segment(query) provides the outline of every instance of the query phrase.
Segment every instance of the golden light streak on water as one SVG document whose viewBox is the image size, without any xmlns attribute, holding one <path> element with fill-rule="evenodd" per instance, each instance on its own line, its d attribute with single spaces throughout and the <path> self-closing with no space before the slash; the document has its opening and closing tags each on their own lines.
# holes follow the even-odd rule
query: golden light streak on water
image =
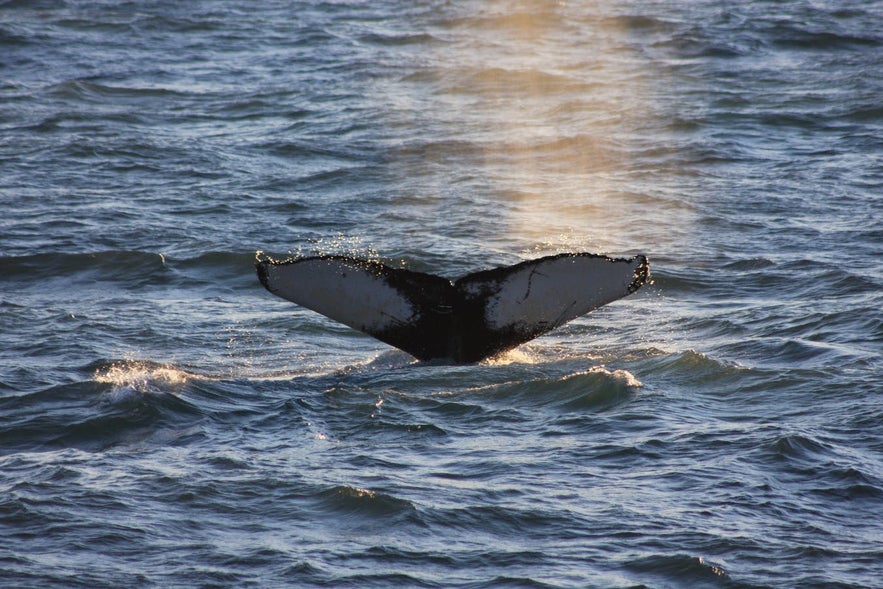
<svg viewBox="0 0 883 589">
<path fill-rule="evenodd" d="M 621 42 L 623 33 L 614 20 L 601 18 L 597 6 L 542 0 L 514 9 L 508 4 L 496 4 L 491 17 L 482 20 L 487 35 L 494 40 L 480 61 L 496 65 L 483 73 L 483 83 L 475 85 L 493 116 L 499 141 L 489 144 L 484 156 L 491 165 L 498 161 L 506 162 L 507 173 L 495 177 L 501 196 L 510 201 L 509 230 L 542 250 L 583 249 L 606 252 L 632 249 L 624 240 L 622 228 L 641 221 L 641 215 L 629 198 L 632 188 L 624 171 L 630 167 L 631 150 L 624 140 L 624 132 L 640 123 L 636 120 L 649 110 L 641 101 L 650 94 L 645 87 L 647 77 L 629 47 Z"/>
<path fill-rule="evenodd" d="M 475 207 L 474 215 L 502 217 L 506 243 L 523 242 L 526 256 L 568 249 L 620 254 L 646 251 L 661 240 L 675 239 L 679 250 L 692 222 L 692 208 L 683 205 L 674 172 L 665 168 L 665 124 L 660 105 L 653 103 L 655 90 L 670 81 L 635 49 L 635 31 L 628 30 L 628 19 L 612 18 L 610 8 L 598 3 L 567 3 L 549 0 L 512 4 L 508 2 L 480 3 L 470 13 L 442 20 L 442 42 L 420 49 L 421 71 L 380 90 L 389 99 L 391 133 L 416 134 L 421 140 L 404 140 L 390 162 L 400 185 L 411 184 L 395 206 L 425 206 L 427 219 L 446 218 L 472 205 L 471 199 L 488 194 L 500 207 Z"/>
</svg>

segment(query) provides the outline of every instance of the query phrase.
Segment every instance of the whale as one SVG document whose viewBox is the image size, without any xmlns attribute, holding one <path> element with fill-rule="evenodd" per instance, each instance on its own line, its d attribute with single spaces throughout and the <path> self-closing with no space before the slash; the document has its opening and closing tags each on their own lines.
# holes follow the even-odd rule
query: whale
<svg viewBox="0 0 883 589">
<path fill-rule="evenodd" d="M 471 273 L 454 281 L 437 275 L 388 266 L 380 261 L 342 255 L 303 256 L 277 260 L 258 251 L 255 265 L 259 281 L 270 293 L 323 315 L 404 351 L 422 361 L 440 360 L 460 364 L 474 363 L 499 355 L 600 307 L 634 293 L 649 281 L 650 274 L 649 262 L 644 254 L 623 259 L 588 253 L 562 253 Z"/>
</svg>

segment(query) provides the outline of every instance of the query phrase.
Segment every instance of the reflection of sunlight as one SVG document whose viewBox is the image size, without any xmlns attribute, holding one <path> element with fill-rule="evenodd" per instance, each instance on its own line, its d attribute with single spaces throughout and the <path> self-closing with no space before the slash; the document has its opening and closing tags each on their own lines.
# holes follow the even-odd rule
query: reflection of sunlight
<svg viewBox="0 0 883 589">
<path fill-rule="evenodd" d="M 482 361 L 481 364 L 491 366 L 503 366 L 511 364 L 534 364 L 538 362 L 537 358 L 533 355 L 526 348 L 521 347 L 510 350 L 508 350 L 496 356 L 493 356 Z"/>
<path fill-rule="evenodd" d="M 489 146 L 485 156 L 491 166 L 505 166 L 507 173 L 496 175 L 500 195 L 510 200 L 509 231 L 536 245 L 572 249 L 590 248 L 597 251 L 628 250 L 628 245 L 617 241 L 616 232 L 640 219 L 623 195 L 629 186 L 618 172 L 628 167 L 630 154 L 622 139 L 625 130 L 636 124 L 632 119 L 641 115 L 639 97 L 648 95 L 642 87 L 644 78 L 627 46 L 616 43 L 617 31 L 609 31 L 613 25 L 584 8 L 570 9 L 560 2 L 530 2 L 530 13 L 509 12 L 506 6 L 491 20 L 498 58 L 486 53 L 486 63 L 496 63 L 496 69 L 489 71 L 506 79 L 497 84 L 478 84 L 477 89 L 492 107 L 500 141 Z"/>
<path fill-rule="evenodd" d="M 432 223 L 449 224 L 468 207 L 467 228 L 477 218 L 483 219 L 482 229 L 497 230 L 507 249 L 515 242 L 535 253 L 573 249 L 622 254 L 653 250 L 660 240 L 678 239 L 692 218 L 693 210 L 682 205 L 671 172 L 666 126 L 653 102 L 654 88 L 669 82 L 636 49 L 627 19 L 617 18 L 616 9 L 603 3 L 536 0 L 525 2 L 495 2 L 474 4 L 468 12 L 439 21 L 441 43 L 419 49 L 417 72 L 404 76 L 381 94 L 392 96 L 388 106 L 396 134 L 412 132 L 395 150 L 391 163 L 405 197 L 395 204 L 422 208 L 423 230 L 432 230 Z"/>
<path fill-rule="evenodd" d="M 117 387 L 127 386 L 136 389 L 147 388 L 148 383 L 155 382 L 161 382 L 170 385 L 179 385 L 185 383 L 189 377 L 188 373 L 170 366 L 156 364 L 148 362 L 128 361 L 113 364 L 97 371 L 94 377 L 96 382 L 113 385 Z"/>
<path fill-rule="evenodd" d="M 168 365 L 163 365 L 147 361 L 126 360 L 109 365 L 97 370 L 93 377 L 96 382 L 111 385 L 110 402 L 126 401 L 139 395 L 175 393 L 181 389 L 193 375 Z"/>
</svg>

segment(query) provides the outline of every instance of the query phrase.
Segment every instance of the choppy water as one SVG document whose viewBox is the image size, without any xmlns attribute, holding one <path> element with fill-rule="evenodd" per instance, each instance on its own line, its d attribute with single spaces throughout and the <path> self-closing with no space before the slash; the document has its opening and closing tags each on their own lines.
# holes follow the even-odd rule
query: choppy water
<svg viewBox="0 0 883 589">
<path fill-rule="evenodd" d="M 883 261 L 883 3 L 876 1 L 710 2 L 258 2 L 49 2 L 0 1 L 0 583 L 10 587 L 226 586 L 883 587 Z M 258 249 L 270 252 L 358 252 L 450 277 L 561 250 L 650 256 L 656 284 L 492 362 L 476 366 L 431 366 L 264 292 L 251 267 Z"/>
</svg>

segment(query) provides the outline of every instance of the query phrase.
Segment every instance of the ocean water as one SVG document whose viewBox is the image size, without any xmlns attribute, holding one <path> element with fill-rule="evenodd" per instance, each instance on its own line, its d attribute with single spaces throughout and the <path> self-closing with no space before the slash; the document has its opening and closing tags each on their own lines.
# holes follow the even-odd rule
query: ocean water
<svg viewBox="0 0 883 589">
<path fill-rule="evenodd" d="M 708 0 L 356 2 L 101 2 L 4 0 L 0 13 L 0 587 L 883 587 L 883 3 L 876 1 L 713 2 Z M 471 366 L 430 365 L 265 292 L 253 272 L 256 253 L 352 253 L 454 278 L 469 272 L 568 250 L 650 258 L 655 283 L 498 359 Z"/>
</svg>

